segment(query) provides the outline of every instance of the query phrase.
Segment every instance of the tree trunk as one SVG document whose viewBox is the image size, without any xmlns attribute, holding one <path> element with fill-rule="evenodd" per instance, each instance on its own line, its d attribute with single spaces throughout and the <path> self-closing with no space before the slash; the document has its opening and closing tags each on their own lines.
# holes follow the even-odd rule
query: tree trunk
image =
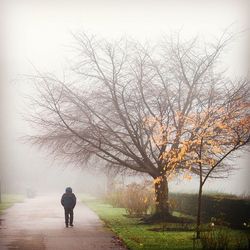
<svg viewBox="0 0 250 250">
<path fill-rule="evenodd" d="M 156 213 L 159 217 L 166 218 L 170 215 L 169 210 L 169 199 L 168 201 L 169 196 L 168 183 L 166 176 L 160 176 L 162 177 L 158 177 L 157 181 L 155 181 L 155 187 L 156 205 Z"/>
<path fill-rule="evenodd" d="M 202 185 L 201 183 L 199 187 L 198 200 L 197 214 L 197 218 L 196 233 L 196 238 L 199 239 L 200 239 L 200 233 L 201 217 L 201 209 L 202 203 L 201 205 L 202 199 Z"/>
<path fill-rule="evenodd" d="M 197 216 L 196 234 L 196 238 L 199 239 L 200 239 L 200 234 L 201 216 L 201 209 L 202 203 L 201 205 L 202 199 L 202 188 L 204 183 L 203 180 L 203 171 L 201 159 L 202 159 L 203 140 L 203 138 L 202 136 L 200 143 L 199 158 L 200 162 L 199 163 L 199 188 L 198 199 Z"/>
</svg>

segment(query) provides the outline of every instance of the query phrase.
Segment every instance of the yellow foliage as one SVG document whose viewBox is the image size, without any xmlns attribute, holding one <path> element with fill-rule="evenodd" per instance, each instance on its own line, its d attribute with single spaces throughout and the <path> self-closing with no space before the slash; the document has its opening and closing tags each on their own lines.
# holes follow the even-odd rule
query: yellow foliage
<svg viewBox="0 0 250 250">
<path fill-rule="evenodd" d="M 222 153 L 224 151 L 218 146 L 213 146 L 212 148 L 212 152 L 216 154 L 218 153 Z"/>
<path fill-rule="evenodd" d="M 158 184 L 162 181 L 162 177 L 158 177 L 154 179 L 153 182 L 154 184 Z"/>
<path fill-rule="evenodd" d="M 194 112 L 187 115 L 182 114 L 179 110 L 175 112 L 176 117 L 175 118 L 176 122 L 183 122 L 183 126 L 180 130 L 172 124 L 164 124 L 163 117 L 148 117 L 145 121 L 150 128 L 152 145 L 159 147 L 166 146 L 165 151 L 158 158 L 165 163 L 164 169 L 167 173 L 167 178 L 172 179 L 175 174 L 175 168 L 180 164 L 190 171 L 192 171 L 192 166 L 200 164 L 212 167 L 216 164 L 220 155 L 228 151 L 228 148 L 239 143 L 245 143 L 239 136 L 248 135 L 250 128 L 250 114 L 246 115 L 246 110 L 249 110 L 250 104 L 239 100 L 238 104 L 231 107 L 220 107 L 219 105 L 205 109 L 205 108 L 200 112 Z M 186 173 L 184 175 L 184 179 L 191 179 L 190 175 Z M 161 179 L 157 178 L 154 183 L 160 183 Z"/>
<path fill-rule="evenodd" d="M 190 172 L 185 172 L 183 178 L 183 179 L 190 180 L 192 179 L 192 176 L 188 173 Z"/>
</svg>

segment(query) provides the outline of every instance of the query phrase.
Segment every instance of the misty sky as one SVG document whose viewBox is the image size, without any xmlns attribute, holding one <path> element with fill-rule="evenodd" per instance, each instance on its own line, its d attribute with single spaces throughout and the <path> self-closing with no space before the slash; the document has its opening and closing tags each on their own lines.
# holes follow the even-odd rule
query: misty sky
<svg viewBox="0 0 250 250">
<path fill-rule="evenodd" d="M 62 1 L 56 0 L 52 1 L 6 0 L 2 0 L 0 4 L 2 42 L 1 47 L 3 76 L 1 80 L 1 136 L 4 173 L 20 189 L 25 185 L 49 184 L 55 180 L 59 180 L 58 187 L 72 185 L 81 182 L 80 177 L 85 181 L 91 179 L 87 174 L 67 169 L 62 172 L 58 162 L 51 164 L 52 159 L 35 147 L 23 144 L 19 139 L 31 130 L 20 114 L 25 111 L 24 94 L 31 94 L 31 88 L 24 81 L 20 80 L 22 74 L 34 74 L 34 66 L 43 72 L 53 72 L 59 75 L 69 66 L 72 55 L 72 47 L 75 43 L 72 33 L 83 31 L 109 39 L 119 39 L 122 35 L 142 41 L 155 41 L 161 38 L 164 34 L 168 35 L 179 30 L 184 38 L 191 38 L 197 35 L 207 41 L 211 41 L 220 35 L 222 31 L 229 27 L 232 32 L 241 32 L 238 39 L 231 44 L 223 58 L 223 67 L 228 68 L 227 74 L 233 78 L 237 76 L 247 76 L 249 69 L 249 25 L 249 0 L 224 0 L 218 1 L 212 0 L 186 1 L 171 0 L 104 0 Z M 246 154 L 241 156 L 236 160 L 239 169 L 231 174 L 227 180 L 209 182 L 204 189 L 240 194 L 249 192 L 249 169 L 248 160 Z M 175 182 L 171 184 L 172 191 L 188 190 L 197 191 L 197 184 L 194 180 L 186 183 Z"/>
</svg>

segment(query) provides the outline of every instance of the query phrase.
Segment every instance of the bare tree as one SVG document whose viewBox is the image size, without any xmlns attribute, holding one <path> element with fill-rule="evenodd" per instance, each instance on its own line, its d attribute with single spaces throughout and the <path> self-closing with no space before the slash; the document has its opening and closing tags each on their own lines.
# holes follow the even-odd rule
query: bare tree
<svg viewBox="0 0 250 250">
<path fill-rule="evenodd" d="M 156 211 L 158 215 L 169 217 L 168 190 L 168 181 L 172 174 L 186 169 L 185 158 L 189 151 L 189 145 L 192 140 L 192 134 L 187 132 L 188 116 L 199 111 L 203 102 L 207 102 L 207 91 L 222 91 L 227 88 L 226 80 L 221 72 L 216 71 L 219 56 L 230 39 L 229 35 L 223 35 L 221 39 L 212 44 L 204 46 L 199 45 L 198 39 L 181 43 L 178 37 L 164 40 L 163 44 L 155 46 L 143 46 L 137 42 L 132 42 L 125 39 L 111 43 L 84 34 L 76 35 L 78 47 L 79 58 L 72 71 L 73 76 L 68 80 L 60 80 L 53 75 L 39 73 L 31 79 L 35 84 L 38 95 L 30 97 L 32 105 L 32 114 L 29 114 L 29 121 L 39 129 L 37 135 L 29 136 L 33 143 L 47 147 L 55 154 L 65 159 L 80 163 L 87 161 L 91 156 L 95 156 L 106 161 L 113 166 L 148 174 L 154 179 L 156 199 Z M 196 167 L 191 165 L 190 169 L 197 172 Z"/>
</svg>

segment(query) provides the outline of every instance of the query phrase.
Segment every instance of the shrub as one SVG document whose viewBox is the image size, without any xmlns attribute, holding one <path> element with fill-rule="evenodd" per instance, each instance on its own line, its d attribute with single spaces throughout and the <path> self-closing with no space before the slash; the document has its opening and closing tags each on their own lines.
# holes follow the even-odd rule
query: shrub
<svg viewBox="0 0 250 250">
<path fill-rule="evenodd" d="M 210 222 L 212 217 L 214 224 L 226 225 L 228 224 L 232 227 L 239 228 L 243 228 L 244 223 L 249 223 L 250 213 L 250 201 L 245 199 L 239 198 L 235 196 L 225 195 L 203 195 L 202 200 L 202 209 L 201 218 L 203 223 Z M 193 216 L 197 216 L 197 201 L 198 197 L 197 194 L 189 194 L 175 193 L 171 193 L 169 198 L 173 199 L 175 203 L 174 210 L 181 213 Z"/>
<path fill-rule="evenodd" d="M 127 186 L 124 193 L 124 206 L 128 214 L 133 215 L 143 215 L 148 213 L 149 209 L 153 207 L 154 203 L 154 193 L 149 189 L 151 189 L 147 181 L 142 184 L 132 183 Z"/>
<path fill-rule="evenodd" d="M 107 194 L 104 198 L 106 202 L 112 205 L 112 206 L 117 208 L 124 207 L 124 190 L 121 188 L 119 188 L 117 189 L 112 192 Z"/>
<path fill-rule="evenodd" d="M 127 213 L 130 215 L 134 215 L 139 216 L 144 215 L 151 211 L 152 212 L 154 208 L 154 193 L 152 187 L 152 182 L 146 181 L 144 181 L 144 182 L 140 184 L 136 183 L 132 183 L 126 186 L 127 187 L 122 187 L 116 188 L 113 192 L 109 193 L 105 196 L 105 201 L 110 204 L 114 207 L 121 207 L 125 208 Z"/>
</svg>

